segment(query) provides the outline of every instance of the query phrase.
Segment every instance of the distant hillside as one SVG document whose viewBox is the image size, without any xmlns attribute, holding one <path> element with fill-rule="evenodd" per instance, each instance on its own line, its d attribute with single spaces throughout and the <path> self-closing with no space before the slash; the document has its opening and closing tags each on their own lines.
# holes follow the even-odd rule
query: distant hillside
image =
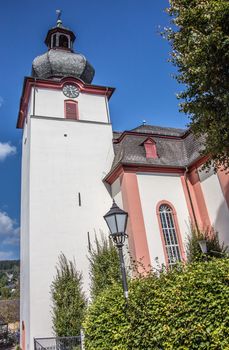
<svg viewBox="0 0 229 350">
<path fill-rule="evenodd" d="M 0 270 L 6 271 L 10 271 L 14 270 L 15 267 L 20 267 L 20 260 L 0 260 Z"/>
<path fill-rule="evenodd" d="M 12 299 L 19 298 L 20 275 L 20 261 L 18 260 L 3 260 L 1 261 L 0 262 L 0 300 L 8 299 Z"/>
</svg>

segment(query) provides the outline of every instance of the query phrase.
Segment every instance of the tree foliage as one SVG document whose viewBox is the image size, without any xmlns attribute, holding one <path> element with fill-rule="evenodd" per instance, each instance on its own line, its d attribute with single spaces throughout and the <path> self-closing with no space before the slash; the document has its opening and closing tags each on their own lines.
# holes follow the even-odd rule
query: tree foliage
<svg viewBox="0 0 229 350">
<path fill-rule="evenodd" d="M 120 271 L 119 260 L 117 250 L 112 243 L 112 241 L 103 237 L 100 243 L 96 237 L 95 242 L 95 248 L 92 248 L 89 252 L 90 271 L 91 289 L 91 295 L 93 299 L 100 294 L 104 289 L 111 285 L 115 282 L 121 283 L 120 276 Z"/>
<path fill-rule="evenodd" d="M 191 129 L 197 137 L 204 135 L 204 140 L 205 149 L 202 153 L 211 157 L 215 168 L 222 166 L 225 168 L 229 167 L 229 0 L 170 0 L 170 6 L 167 10 L 172 17 L 172 28 L 167 28 L 165 33 L 172 46 L 173 50 L 171 56 L 171 60 L 178 69 L 178 73 L 177 78 L 178 82 L 184 84 L 186 88 L 178 97 L 184 100 L 181 104 L 181 111 L 187 113 L 190 118 L 190 125 Z"/>
<path fill-rule="evenodd" d="M 14 299 L 19 297 L 20 291 L 20 264 L 18 260 L 6 261 L 8 260 L 4 261 L 0 261 L 0 300 L 9 299 Z"/>
<path fill-rule="evenodd" d="M 20 265 L 20 261 L 18 260 L 1 260 L 0 263 L 0 269 L 1 271 L 5 270 L 9 272 L 10 271 L 19 271 Z"/>
<path fill-rule="evenodd" d="M 82 278 L 81 273 L 78 272 L 76 268 L 75 262 L 69 261 L 68 260 L 63 253 L 60 254 L 58 264 L 56 268 L 57 273 L 55 278 L 51 286 L 51 290 L 53 305 L 53 327 L 56 335 L 61 336 L 78 336 L 80 333 L 81 326 L 84 315 L 86 304 L 86 300 L 83 292 L 82 291 Z"/>
<path fill-rule="evenodd" d="M 133 280 L 130 285 L 128 306 L 126 306 L 123 296 L 121 286 L 114 285 L 99 295 L 89 308 L 84 324 L 87 350 L 105 350 L 109 349 L 118 350 L 134 349 L 139 350 L 146 349 L 151 350 L 181 350 L 208 349 L 213 350 L 228 349 L 229 339 L 229 311 L 228 307 L 229 293 L 229 259 L 213 259 L 212 260 L 177 266 L 176 268 L 156 274 L 152 274 L 147 277 Z"/>
</svg>

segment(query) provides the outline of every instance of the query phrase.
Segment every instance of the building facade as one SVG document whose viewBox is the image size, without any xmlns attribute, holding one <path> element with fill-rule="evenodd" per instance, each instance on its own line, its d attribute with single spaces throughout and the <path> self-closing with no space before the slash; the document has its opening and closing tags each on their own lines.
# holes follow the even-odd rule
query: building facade
<svg viewBox="0 0 229 350">
<path fill-rule="evenodd" d="M 49 30 L 45 41 L 49 51 L 33 60 L 31 77 L 25 77 L 20 106 L 17 127 L 23 129 L 22 150 L 21 225 L 21 343 L 23 350 L 33 348 L 33 338 L 53 336 L 51 308 L 50 287 L 55 275 L 55 268 L 61 251 L 70 259 L 75 258 L 78 269 L 83 273 L 85 291 L 89 290 L 88 255 L 88 237 L 107 235 L 108 231 L 103 216 L 109 209 L 114 198 L 117 204 L 129 213 L 128 230 L 128 244 L 132 257 L 143 264 L 146 268 L 160 264 L 172 265 L 177 261 L 186 261 L 185 244 L 191 221 L 203 230 L 212 227 L 219 231 L 220 239 L 229 245 L 229 184 L 228 175 L 223 172 L 214 173 L 201 171 L 201 166 L 206 160 L 201 157 L 200 152 L 202 148 L 201 140 L 196 141 L 189 130 L 142 125 L 132 130 L 121 132 L 112 131 L 108 104 L 114 90 L 113 88 L 93 85 L 94 69 L 84 56 L 73 52 L 74 33 L 63 26 L 59 19 L 55 28 Z"/>
</svg>

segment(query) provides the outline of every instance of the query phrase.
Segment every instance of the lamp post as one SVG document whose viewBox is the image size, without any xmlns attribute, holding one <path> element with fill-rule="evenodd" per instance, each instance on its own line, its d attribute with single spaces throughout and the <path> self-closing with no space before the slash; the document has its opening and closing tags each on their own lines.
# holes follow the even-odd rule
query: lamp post
<svg viewBox="0 0 229 350">
<path fill-rule="evenodd" d="M 110 232 L 110 236 L 112 239 L 118 250 L 120 263 L 120 267 L 122 276 L 122 282 L 124 294 L 124 298 L 128 299 L 128 287 L 124 260 L 123 253 L 123 246 L 126 238 L 128 237 L 126 233 L 125 234 L 127 224 L 128 214 L 128 213 L 118 207 L 114 200 L 113 199 L 113 204 L 111 208 L 104 216 L 104 218 L 108 226 Z"/>
</svg>

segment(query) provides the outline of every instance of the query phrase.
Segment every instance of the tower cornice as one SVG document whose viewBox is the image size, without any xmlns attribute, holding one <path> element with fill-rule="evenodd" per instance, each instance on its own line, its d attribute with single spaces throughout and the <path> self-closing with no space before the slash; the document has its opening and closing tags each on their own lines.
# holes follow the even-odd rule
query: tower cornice
<svg viewBox="0 0 229 350">
<path fill-rule="evenodd" d="M 112 95 L 116 88 L 88 84 L 84 83 L 81 79 L 72 77 L 66 77 L 59 80 L 41 79 L 30 77 L 25 77 L 23 86 L 22 95 L 20 100 L 20 104 L 17 122 L 17 128 L 23 128 L 25 117 L 26 117 L 29 100 L 29 98 L 31 95 L 31 91 L 33 87 L 38 88 L 48 89 L 61 90 L 65 84 L 73 84 L 77 86 L 80 92 L 90 94 L 100 95 L 105 96 L 109 99 Z"/>
</svg>

